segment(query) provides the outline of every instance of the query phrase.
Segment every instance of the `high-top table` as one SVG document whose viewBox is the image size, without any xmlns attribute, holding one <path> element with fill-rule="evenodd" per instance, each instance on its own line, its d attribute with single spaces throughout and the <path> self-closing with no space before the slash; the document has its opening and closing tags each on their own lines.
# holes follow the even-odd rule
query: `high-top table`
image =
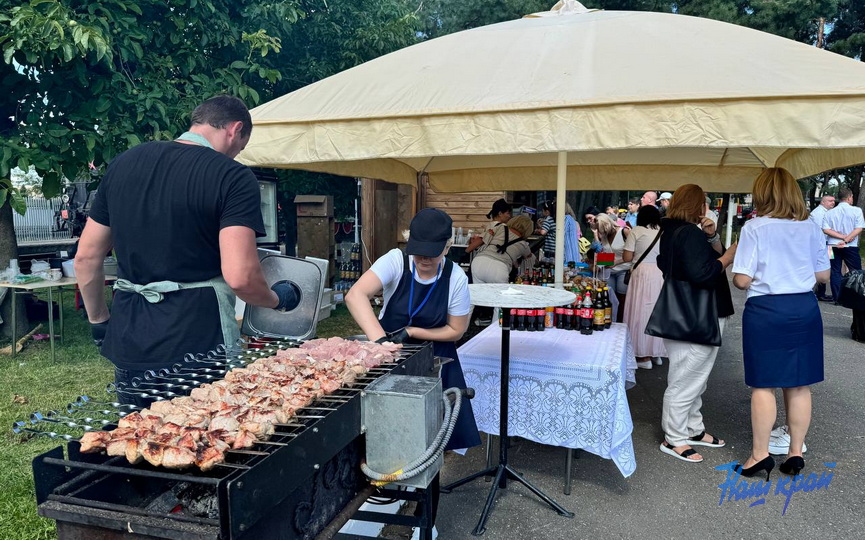
<svg viewBox="0 0 865 540">
<path fill-rule="evenodd" d="M 542 444 L 567 448 L 564 493 L 570 495 L 570 486 L 573 449 L 584 450 L 614 462 L 623 476 L 628 477 L 637 469 L 632 438 L 633 426 L 626 391 L 635 384 L 636 363 L 627 325 L 614 322 L 610 328 L 583 336 L 579 331 L 550 328 L 540 331 L 515 332 L 511 337 L 510 352 L 510 373 L 509 434 Z M 457 349 L 467 386 L 476 389 L 472 405 L 479 431 L 498 436 L 499 423 L 500 350 L 501 330 L 496 321 Z"/>
<path fill-rule="evenodd" d="M 472 534 L 478 537 L 485 532 L 485 525 L 493 507 L 497 490 L 506 488 L 508 478 L 522 484 L 561 515 L 572 518 L 574 514 L 566 510 L 539 489 L 529 482 L 508 463 L 508 408 L 510 345 L 510 308 L 539 308 L 572 304 L 577 297 L 572 293 L 558 288 L 521 285 L 497 284 L 470 284 L 469 288 L 472 304 L 476 306 L 498 307 L 503 309 L 501 339 L 500 432 L 501 440 L 498 464 L 494 465 L 441 488 L 442 492 L 447 493 L 456 488 L 480 477 L 494 475 L 494 480 L 478 523 Z"/>
</svg>

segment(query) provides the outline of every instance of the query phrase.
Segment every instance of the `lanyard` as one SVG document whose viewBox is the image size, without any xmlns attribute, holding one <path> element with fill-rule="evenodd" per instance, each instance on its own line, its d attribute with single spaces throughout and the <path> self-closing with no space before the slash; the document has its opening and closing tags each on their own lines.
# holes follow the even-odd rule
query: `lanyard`
<svg viewBox="0 0 865 540">
<path fill-rule="evenodd" d="M 178 141 L 186 141 L 195 143 L 213 150 L 214 148 L 208 139 L 203 136 L 199 134 L 187 131 L 175 139 Z"/>
<path fill-rule="evenodd" d="M 437 269 L 435 281 L 428 291 L 425 297 L 416 309 L 412 312 L 413 296 L 416 274 L 416 266 L 412 268 L 412 281 L 410 289 L 409 302 L 409 308 L 408 312 L 409 318 L 408 322 L 405 326 L 411 326 L 413 318 L 423 307 L 427 302 L 436 286 L 438 281 L 441 269 L 441 262 Z"/>
</svg>

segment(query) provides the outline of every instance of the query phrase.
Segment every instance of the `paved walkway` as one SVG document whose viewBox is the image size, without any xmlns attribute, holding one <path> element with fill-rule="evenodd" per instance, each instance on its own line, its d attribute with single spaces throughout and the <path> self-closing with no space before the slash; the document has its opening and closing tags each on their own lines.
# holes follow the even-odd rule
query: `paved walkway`
<svg viewBox="0 0 865 540">
<path fill-rule="evenodd" d="M 612 462 L 584 452 L 575 461 L 571 496 L 562 494 L 565 450 L 516 439 L 510 453 L 512 465 L 577 516 L 573 520 L 558 516 L 520 485 L 501 491 L 483 537 L 496 539 L 659 538 L 721 537 L 726 538 L 862 538 L 865 527 L 865 390 L 865 345 L 850 340 L 851 311 L 821 302 L 825 330 L 826 380 L 813 388 L 814 417 L 807 440 L 806 471 L 819 474 L 829 470 L 822 463 L 838 462 L 829 488 L 793 494 L 784 516 L 785 495 L 774 495 L 780 474 L 773 470 L 771 490 L 764 504 L 748 507 L 755 499 L 718 503 L 726 473 L 713 468 L 731 461 L 747 459 L 750 448 L 750 392 L 744 384 L 741 349 L 741 314 L 745 293 L 733 291 L 738 313 L 731 320 L 704 398 L 703 412 L 709 432 L 727 440 L 726 448 L 702 450 L 705 460 L 697 465 L 682 462 L 659 452 L 661 404 L 666 383 L 667 366 L 637 372 L 637 386 L 628 392 L 635 429 L 633 435 L 638 468 L 631 478 L 623 478 Z M 442 540 L 470 538 L 479 516 L 491 484 L 478 480 L 442 497 L 437 525 Z M 484 449 L 476 447 L 464 457 L 449 455 L 443 473 L 443 484 L 459 478 L 484 466 Z"/>
</svg>

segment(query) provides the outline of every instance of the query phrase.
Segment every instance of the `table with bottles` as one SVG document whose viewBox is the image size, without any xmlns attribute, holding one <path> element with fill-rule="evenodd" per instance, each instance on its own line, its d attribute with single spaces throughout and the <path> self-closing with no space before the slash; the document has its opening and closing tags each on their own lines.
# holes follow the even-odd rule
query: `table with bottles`
<svg viewBox="0 0 865 540">
<path fill-rule="evenodd" d="M 634 472 L 636 465 L 631 435 L 633 428 L 626 392 L 635 382 L 636 363 L 627 325 L 610 322 L 609 300 L 601 282 L 580 280 L 569 286 L 579 297 L 572 305 L 556 308 L 519 309 L 511 311 L 514 320 L 510 340 L 509 410 L 508 415 L 509 435 L 522 437 L 539 443 L 584 450 L 613 461 L 626 478 Z M 473 407 L 479 430 L 494 435 L 499 433 L 500 355 L 501 327 L 494 323 L 458 349 L 458 353 L 468 386 L 476 390 Z"/>
</svg>

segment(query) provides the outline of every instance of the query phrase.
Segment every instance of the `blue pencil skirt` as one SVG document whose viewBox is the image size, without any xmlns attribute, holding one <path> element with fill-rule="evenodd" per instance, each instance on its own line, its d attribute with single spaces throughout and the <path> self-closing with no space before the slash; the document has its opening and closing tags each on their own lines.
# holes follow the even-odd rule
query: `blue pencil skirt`
<svg viewBox="0 0 865 540">
<path fill-rule="evenodd" d="M 822 319 L 815 294 L 809 293 L 755 296 L 747 300 L 743 314 L 743 348 L 745 381 L 748 386 L 759 388 L 786 388 L 810 385 L 824 380 L 823 332 Z"/>
</svg>

